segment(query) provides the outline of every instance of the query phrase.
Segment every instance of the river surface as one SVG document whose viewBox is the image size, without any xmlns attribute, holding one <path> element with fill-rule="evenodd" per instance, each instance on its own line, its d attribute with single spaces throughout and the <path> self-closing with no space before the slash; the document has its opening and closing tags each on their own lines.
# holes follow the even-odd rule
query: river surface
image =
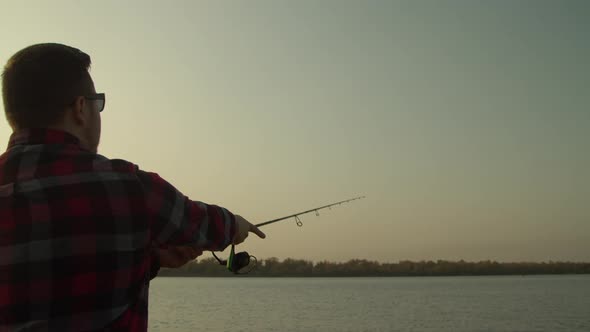
<svg viewBox="0 0 590 332">
<path fill-rule="evenodd" d="M 555 276 L 427 277 L 353 278 L 188 278 L 159 277 L 151 281 L 149 331 L 386 331 L 569 331 L 590 331 L 590 275 Z"/>
</svg>

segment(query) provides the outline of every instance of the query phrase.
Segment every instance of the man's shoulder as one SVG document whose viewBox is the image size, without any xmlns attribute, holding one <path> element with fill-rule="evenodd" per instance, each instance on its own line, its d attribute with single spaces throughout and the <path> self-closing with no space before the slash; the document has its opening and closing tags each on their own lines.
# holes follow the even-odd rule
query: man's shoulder
<svg viewBox="0 0 590 332">
<path fill-rule="evenodd" d="M 122 159 L 112 159 L 99 154 L 95 154 L 93 162 L 93 169 L 96 171 L 105 171 L 127 173 L 138 173 L 139 169 L 138 165 L 126 160 Z"/>
</svg>

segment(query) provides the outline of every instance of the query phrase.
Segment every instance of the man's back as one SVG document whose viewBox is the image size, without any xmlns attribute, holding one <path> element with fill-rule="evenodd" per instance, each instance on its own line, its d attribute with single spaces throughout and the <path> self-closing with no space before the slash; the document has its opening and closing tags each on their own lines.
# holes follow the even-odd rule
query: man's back
<svg viewBox="0 0 590 332">
<path fill-rule="evenodd" d="M 139 296 L 145 286 L 150 266 L 149 244 L 150 240 L 148 216 L 143 186 L 136 173 L 134 165 L 123 161 L 111 160 L 79 148 L 76 138 L 63 132 L 42 130 L 30 130 L 13 137 L 8 150 L 0 159 L 0 325 L 9 326 L 22 322 L 49 321 L 52 329 L 88 330 L 103 327 L 123 313 Z"/>
</svg>

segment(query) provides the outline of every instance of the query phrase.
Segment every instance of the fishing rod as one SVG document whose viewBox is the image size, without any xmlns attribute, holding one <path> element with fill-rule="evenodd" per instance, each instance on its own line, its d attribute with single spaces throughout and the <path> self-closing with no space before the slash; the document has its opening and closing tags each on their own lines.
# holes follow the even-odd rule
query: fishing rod
<svg viewBox="0 0 590 332">
<path fill-rule="evenodd" d="M 219 263 L 227 267 L 227 269 L 235 274 L 246 274 L 250 272 L 254 269 L 255 265 L 249 270 L 245 272 L 238 272 L 249 265 L 252 258 L 257 261 L 256 257 L 244 252 L 235 253 L 235 245 L 232 244 L 229 257 L 227 260 L 222 260 L 217 257 L 213 251 L 212 253 Z M 294 218 L 297 226 L 301 227 L 303 224 L 298 216 L 313 212 L 319 217 L 319 210 L 330 208 L 333 206 L 365 198 L 365 196 L 357 197 L 330 204 L 294 214 L 257 224 L 254 226 L 260 227 L 287 219 Z"/>
<path fill-rule="evenodd" d="M 365 196 L 360 196 L 358 197 L 357 197 L 342 201 L 334 203 L 313 209 L 287 216 L 257 224 L 255 226 L 259 227 L 263 226 L 280 221 L 292 218 L 295 218 L 297 225 L 301 227 L 302 223 L 298 217 L 299 215 L 308 214 L 306 213 L 316 212 L 316 216 L 320 216 L 319 215 L 318 211 L 322 209 L 329 208 L 336 205 L 342 205 L 340 204 L 360 199 L 365 198 Z"/>
</svg>

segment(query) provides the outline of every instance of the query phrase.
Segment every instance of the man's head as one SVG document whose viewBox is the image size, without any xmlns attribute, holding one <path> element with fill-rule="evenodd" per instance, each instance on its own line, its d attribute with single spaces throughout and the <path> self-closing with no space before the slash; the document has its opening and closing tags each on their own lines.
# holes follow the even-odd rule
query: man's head
<svg viewBox="0 0 590 332">
<path fill-rule="evenodd" d="M 49 128 L 60 129 L 70 132 L 79 138 L 83 146 L 92 151 L 96 152 L 100 137 L 101 122 L 99 113 L 104 106 L 104 97 L 96 94 L 93 81 L 88 71 L 91 63 L 90 56 L 77 49 L 62 44 L 49 43 L 34 45 L 27 47 L 13 55 L 7 62 L 2 75 L 2 93 L 6 117 L 14 132 L 30 128 Z"/>
</svg>

